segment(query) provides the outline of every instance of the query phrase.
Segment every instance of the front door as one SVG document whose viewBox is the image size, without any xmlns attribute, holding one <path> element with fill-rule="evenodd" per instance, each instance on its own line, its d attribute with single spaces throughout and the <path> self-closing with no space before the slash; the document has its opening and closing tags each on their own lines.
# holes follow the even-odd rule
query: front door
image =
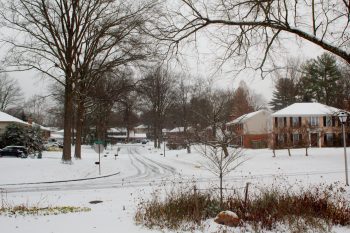
<svg viewBox="0 0 350 233">
<path fill-rule="evenodd" d="M 318 137 L 318 133 L 311 133 L 311 143 L 310 141 L 311 147 L 317 147 L 318 145 L 318 140 L 319 142 Z"/>
</svg>

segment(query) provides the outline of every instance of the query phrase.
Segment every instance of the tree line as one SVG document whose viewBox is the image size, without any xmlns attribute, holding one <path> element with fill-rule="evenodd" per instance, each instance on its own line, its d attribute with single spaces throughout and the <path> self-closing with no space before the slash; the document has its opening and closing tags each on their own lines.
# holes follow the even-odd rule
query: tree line
<svg viewBox="0 0 350 233">
<path fill-rule="evenodd" d="M 350 70 L 349 65 L 339 62 L 335 57 L 328 53 L 323 53 L 323 54 L 314 59 L 307 60 L 303 63 L 295 60 L 288 61 L 286 66 L 287 68 L 275 74 L 275 88 L 271 102 L 269 103 L 274 111 L 279 110 L 297 102 L 317 102 L 342 109 L 349 109 L 350 91 L 350 85 L 349 80 Z"/>
<path fill-rule="evenodd" d="M 150 64 L 164 64 L 167 57 L 180 55 L 179 50 L 183 45 L 195 43 L 203 30 L 210 30 L 211 39 L 225 51 L 219 59 L 223 63 L 234 60 L 236 64 L 241 64 L 241 68 L 253 68 L 260 71 L 263 76 L 275 69 L 274 57 L 278 55 L 277 50 L 281 46 L 284 33 L 295 35 L 319 46 L 340 58 L 346 63 L 350 64 L 349 41 L 349 3 L 345 1 L 338 2 L 334 0 L 325 2 L 313 1 L 309 3 L 297 1 L 243 1 L 239 3 L 233 0 L 227 1 L 203 1 L 179 0 L 172 4 L 167 1 L 148 0 L 142 1 L 111 1 L 89 0 L 80 1 L 64 0 L 58 1 L 44 0 L 7 0 L 2 2 L 0 8 L 1 26 L 10 33 L 3 34 L 1 40 L 9 46 L 1 66 L 3 72 L 35 70 L 59 84 L 57 97 L 63 104 L 64 147 L 62 159 L 69 162 L 71 158 L 72 128 L 77 127 L 76 133 L 80 135 L 83 122 L 90 112 L 102 113 L 97 117 L 91 117 L 90 121 L 101 122 L 97 131 L 102 134 L 109 111 L 104 111 L 115 107 L 109 100 L 125 99 L 120 102 L 126 112 L 130 112 L 133 95 L 129 96 L 121 90 L 132 89 L 137 81 L 129 81 L 130 73 L 137 77 Z M 303 79 L 308 86 L 307 93 L 303 98 L 320 100 L 330 104 L 337 102 L 332 95 L 333 88 L 327 86 L 328 78 L 313 85 L 314 72 L 311 68 L 318 64 L 309 64 L 308 79 Z M 162 119 L 165 114 L 166 101 L 157 101 L 153 106 L 155 112 L 153 116 Z M 204 115 L 198 119 L 209 119 L 213 122 L 221 117 L 213 111 L 210 116 Z M 212 102 L 216 99 L 223 100 L 222 96 L 212 94 Z M 199 98 L 198 103 L 205 105 L 206 101 Z M 80 152 L 75 150 L 75 157 L 80 158 Z M 322 86 L 324 87 L 320 93 L 315 91 Z M 144 95 L 147 100 L 156 97 Z M 153 84 L 158 85 L 163 80 L 158 80 Z M 220 108 L 221 104 L 216 105 L 211 108 Z M 161 119 L 159 124 L 166 124 Z M 181 109 L 186 112 L 187 106 Z M 338 77 L 335 72 L 332 77 Z M 113 90 L 115 84 L 119 87 Z M 214 129 L 217 123 L 212 123 Z"/>
</svg>

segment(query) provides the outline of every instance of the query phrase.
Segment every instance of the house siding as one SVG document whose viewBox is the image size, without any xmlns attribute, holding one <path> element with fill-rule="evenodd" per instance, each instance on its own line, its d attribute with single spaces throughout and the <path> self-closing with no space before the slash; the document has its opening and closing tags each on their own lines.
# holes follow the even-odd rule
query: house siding
<svg viewBox="0 0 350 233">
<path fill-rule="evenodd" d="M 301 124 L 298 126 L 293 125 L 292 117 L 288 116 L 283 117 L 272 117 L 272 123 L 273 127 L 272 134 L 269 141 L 269 148 L 283 148 L 287 147 L 285 140 L 282 144 L 277 140 L 278 136 L 282 134 L 287 136 L 285 138 L 291 142 L 291 134 L 297 134 L 301 132 L 301 128 L 304 128 L 304 137 L 308 135 L 310 143 L 309 141 L 311 147 L 319 147 L 340 146 L 343 144 L 342 139 L 342 127 L 337 116 L 324 115 L 322 116 L 292 116 L 297 117 L 301 120 Z M 283 121 L 287 123 L 282 127 L 277 124 L 277 122 L 281 122 L 281 118 L 283 118 Z M 327 116 L 332 121 L 331 126 L 326 126 Z M 332 138 L 332 142 L 327 141 L 327 135 L 333 135 L 328 138 Z M 317 125 L 311 125 L 312 121 L 315 122 L 316 119 Z M 346 136 L 347 143 L 349 143 L 349 138 L 350 137 Z M 315 118 L 312 120 L 309 118 L 311 117 Z M 307 130 L 307 135 L 305 134 L 305 130 Z M 346 135 L 349 135 L 348 129 Z M 305 138 L 301 139 L 305 141 Z M 349 126 L 349 123 L 346 124 Z"/>
</svg>

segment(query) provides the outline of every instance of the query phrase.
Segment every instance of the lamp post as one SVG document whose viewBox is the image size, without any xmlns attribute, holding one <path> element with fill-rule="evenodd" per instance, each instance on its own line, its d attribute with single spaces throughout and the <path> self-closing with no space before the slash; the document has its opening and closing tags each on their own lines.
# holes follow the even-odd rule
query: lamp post
<svg viewBox="0 0 350 233">
<path fill-rule="evenodd" d="M 342 123 L 343 139 L 344 151 L 345 167 L 346 182 L 346 186 L 349 186 L 348 175 L 347 157 L 346 148 L 345 128 L 345 124 L 347 119 L 347 114 L 344 112 L 340 112 L 338 116 L 341 123 Z"/>
</svg>

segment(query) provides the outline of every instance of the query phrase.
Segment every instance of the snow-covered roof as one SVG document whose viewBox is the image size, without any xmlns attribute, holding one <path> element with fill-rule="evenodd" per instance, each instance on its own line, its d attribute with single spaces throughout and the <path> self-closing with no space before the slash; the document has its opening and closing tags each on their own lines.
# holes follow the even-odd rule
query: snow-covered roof
<svg viewBox="0 0 350 233">
<path fill-rule="evenodd" d="M 230 125 L 239 123 L 243 123 L 247 121 L 249 119 L 253 117 L 262 112 L 267 111 L 265 110 L 259 110 L 257 111 L 245 114 L 237 118 L 232 121 L 228 122 L 227 125 Z"/>
<path fill-rule="evenodd" d="M 146 125 L 140 124 L 142 125 L 140 125 L 134 128 L 137 129 L 146 129 L 149 127 Z"/>
<path fill-rule="evenodd" d="M 0 122 L 10 122 L 23 124 L 28 125 L 28 123 L 21 120 L 6 113 L 0 111 Z"/>
<path fill-rule="evenodd" d="M 39 129 L 45 131 L 50 131 L 51 133 L 52 130 L 50 128 L 46 127 L 43 126 L 34 122 L 33 121 L 32 126 L 37 127 L 41 128 Z"/>
<path fill-rule="evenodd" d="M 340 109 L 318 103 L 295 103 L 291 105 L 272 114 L 273 117 L 286 117 L 291 116 L 289 117 L 298 116 L 320 116 L 331 115 L 335 115 L 341 111 Z"/>
<path fill-rule="evenodd" d="M 127 131 L 127 129 L 125 128 L 119 128 L 115 127 L 117 128 L 111 128 L 106 131 L 109 133 L 120 133 L 121 132 L 126 133 Z"/>
</svg>

